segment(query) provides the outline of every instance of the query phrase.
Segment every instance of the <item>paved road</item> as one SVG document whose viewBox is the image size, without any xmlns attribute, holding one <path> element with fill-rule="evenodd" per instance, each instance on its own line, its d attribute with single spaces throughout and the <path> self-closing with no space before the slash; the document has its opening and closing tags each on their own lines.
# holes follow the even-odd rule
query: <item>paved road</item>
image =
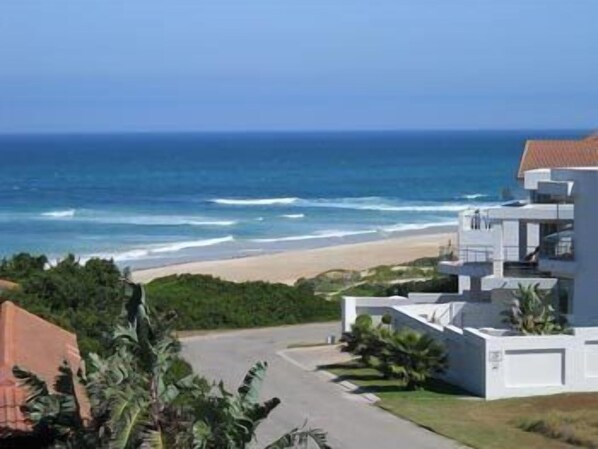
<svg viewBox="0 0 598 449">
<path fill-rule="evenodd" d="M 300 426 L 307 420 L 310 426 L 326 429 L 331 446 L 336 449 L 452 449 L 460 447 L 455 443 L 391 415 L 372 405 L 361 396 L 345 391 L 322 374 L 305 369 L 304 357 L 293 357 L 298 351 L 284 351 L 290 343 L 323 341 L 327 335 L 338 333 L 340 324 L 323 323 L 280 328 L 252 330 L 204 335 L 185 339 L 183 343 L 183 353 L 193 366 L 195 370 L 210 379 L 223 379 L 229 389 L 237 388 L 248 368 L 257 360 L 269 361 L 269 369 L 263 391 L 264 399 L 276 396 L 282 399 L 282 403 L 262 426 L 258 438 L 264 445 L 294 427 Z"/>
</svg>

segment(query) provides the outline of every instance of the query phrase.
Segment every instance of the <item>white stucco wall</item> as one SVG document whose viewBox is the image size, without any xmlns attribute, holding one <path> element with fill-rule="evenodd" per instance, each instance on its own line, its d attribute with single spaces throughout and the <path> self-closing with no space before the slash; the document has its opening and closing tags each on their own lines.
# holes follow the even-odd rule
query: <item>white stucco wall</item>
<svg viewBox="0 0 598 449">
<path fill-rule="evenodd" d="M 444 344 L 448 352 L 449 368 L 442 376 L 445 380 L 486 399 L 494 399 L 573 392 L 598 391 L 598 327 L 574 328 L 572 335 L 532 336 L 513 335 L 505 330 L 495 329 L 483 330 L 472 327 L 461 328 L 453 325 L 448 318 L 452 312 L 453 318 L 469 308 L 470 315 L 480 321 L 494 319 L 500 310 L 489 304 L 460 303 L 392 305 L 388 302 L 375 313 L 378 317 L 386 313 L 391 314 L 394 328 L 409 328 L 419 332 L 427 333 Z M 360 298 L 350 298 L 345 303 L 344 311 L 350 316 L 358 311 L 377 309 L 376 305 L 370 304 L 363 309 L 348 310 L 360 302 Z M 440 317 L 436 322 L 428 322 L 431 316 Z"/>
<path fill-rule="evenodd" d="M 598 167 L 580 169 L 552 169 L 552 179 L 556 181 L 573 181 L 573 200 L 575 205 L 574 216 L 574 240 L 575 262 L 570 262 L 574 268 L 573 322 L 579 326 L 593 326 L 598 325 L 598 192 Z"/>
</svg>

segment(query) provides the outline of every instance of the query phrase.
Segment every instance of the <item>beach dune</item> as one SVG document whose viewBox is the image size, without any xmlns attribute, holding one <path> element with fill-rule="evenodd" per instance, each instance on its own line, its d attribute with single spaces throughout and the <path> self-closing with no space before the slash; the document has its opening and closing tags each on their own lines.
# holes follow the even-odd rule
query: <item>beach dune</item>
<svg viewBox="0 0 598 449">
<path fill-rule="evenodd" d="M 437 256 L 439 247 L 455 240 L 455 233 L 443 231 L 441 232 L 410 235 L 363 243 L 350 244 L 314 249 L 291 251 L 273 254 L 226 260 L 193 262 L 135 271 L 132 278 L 137 282 L 148 282 L 156 278 L 177 274 L 208 274 L 232 281 L 238 282 L 258 280 L 291 284 L 301 277 L 311 277 L 330 269 L 346 269 L 361 270 L 380 265 L 403 263 L 420 257 Z"/>
</svg>

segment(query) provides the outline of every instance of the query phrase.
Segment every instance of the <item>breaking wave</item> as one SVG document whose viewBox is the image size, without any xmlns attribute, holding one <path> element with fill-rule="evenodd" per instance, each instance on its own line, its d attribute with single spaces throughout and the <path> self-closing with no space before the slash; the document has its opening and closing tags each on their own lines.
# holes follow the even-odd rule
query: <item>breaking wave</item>
<svg viewBox="0 0 598 449">
<path fill-rule="evenodd" d="M 214 199 L 209 202 L 217 204 L 225 205 L 246 206 L 257 206 L 280 205 L 289 205 L 297 202 L 300 198 L 290 197 L 285 198 L 275 198 L 253 199 Z"/>
<path fill-rule="evenodd" d="M 320 239 L 341 238 L 355 235 L 372 234 L 378 232 L 375 230 L 365 230 L 361 231 L 324 231 L 311 234 L 290 236 L 275 238 L 271 238 L 253 239 L 252 242 L 261 243 L 270 243 L 283 242 L 298 241 Z"/>
<path fill-rule="evenodd" d="M 468 200 L 473 200 L 482 198 L 486 198 L 490 195 L 480 193 L 477 193 L 473 194 L 465 194 L 460 197 L 460 198 Z"/>
<path fill-rule="evenodd" d="M 300 219 L 305 217 L 305 214 L 300 213 L 298 214 L 287 214 L 281 215 L 282 218 L 295 219 Z"/>
<path fill-rule="evenodd" d="M 371 211 L 394 212 L 457 212 L 465 210 L 472 207 L 472 203 L 448 202 L 407 202 L 396 199 L 377 197 L 345 198 L 332 198 L 306 199 L 294 197 L 282 198 L 246 199 L 215 199 L 209 201 L 216 204 L 234 206 L 290 206 L 304 208 L 322 208 L 345 209 Z M 299 214 L 288 214 L 283 217 L 290 218 L 299 218 Z M 479 198 L 483 196 L 471 196 L 468 200 Z"/>
<path fill-rule="evenodd" d="M 231 235 L 220 238 L 189 241 L 184 241 L 161 244 L 151 244 L 144 248 L 132 249 L 114 253 L 105 253 L 95 254 L 85 257 L 84 260 L 94 257 L 112 259 L 117 262 L 133 261 L 137 260 L 150 258 L 154 255 L 162 255 L 166 253 L 173 253 L 192 248 L 207 247 L 235 241 L 234 237 Z"/>
<path fill-rule="evenodd" d="M 81 209 L 83 210 L 68 209 L 70 210 L 59 210 L 42 213 L 40 216 L 46 219 L 73 219 L 79 222 L 107 224 L 147 226 L 230 226 L 238 224 L 238 221 L 232 220 L 211 219 L 204 217 L 197 217 L 189 216 L 138 214 L 140 215 L 122 213 L 111 211 L 89 210 Z"/>
<path fill-rule="evenodd" d="M 65 210 L 58 210 L 45 212 L 41 214 L 43 217 L 58 218 L 71 218 L 75 216 L 76 210 L 74 209 L 69 209 Z"/>
</svg>

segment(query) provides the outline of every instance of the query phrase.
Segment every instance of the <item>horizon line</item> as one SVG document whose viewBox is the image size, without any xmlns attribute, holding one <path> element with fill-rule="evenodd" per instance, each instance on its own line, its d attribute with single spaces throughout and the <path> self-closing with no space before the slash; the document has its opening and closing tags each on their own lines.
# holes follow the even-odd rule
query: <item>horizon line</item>
<svg viewBox="0 0 598 449">
<path fill-rule="evenodd" d="M 21 136 L 58 136 L 107 135 L 173 135 L 209 134 L 213 135 L 222 134 L 339 134 L 393 133 L 408 132 L 416 133 L 471 132 L 564 132 L 569 133 L 586 132 L 591 133 L 597 131 L 598 127 L 553 128 L 543 127 L 498 128 L 401 128 L 345 129 L 341 128 L 319 129 L 277 129 L 273 130 L 261 129 L 202 130 L 113 130 L 43 131 L 0 131 L 0 137 Z"/>
</svg>

